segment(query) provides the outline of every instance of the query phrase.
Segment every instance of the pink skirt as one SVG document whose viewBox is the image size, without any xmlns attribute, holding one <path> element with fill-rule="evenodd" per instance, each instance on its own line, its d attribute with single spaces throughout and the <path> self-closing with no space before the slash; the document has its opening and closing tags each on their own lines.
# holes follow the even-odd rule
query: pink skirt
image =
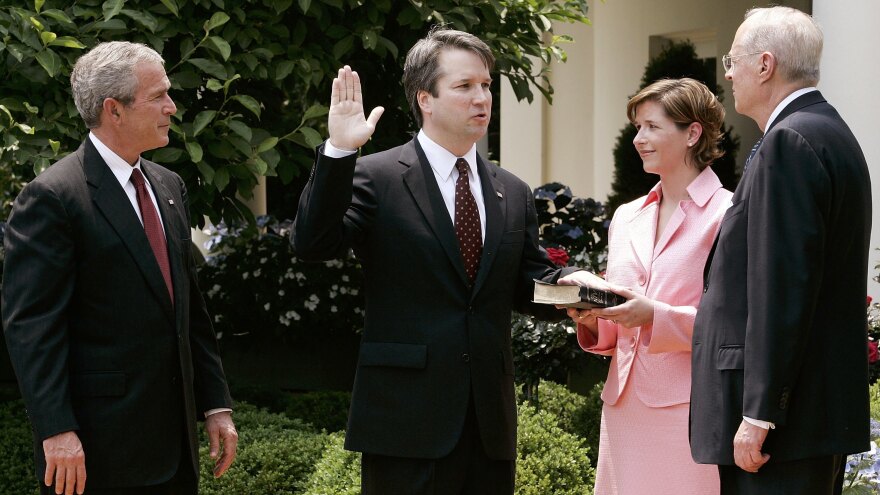
<svg viewBox="0 0 880 495">
<path fill-rule="evenodd" d="M 720 493 L 719 478 L 717 466 L 696 464 L 691 457 L 688 440 L 688 403 L 658 408 L 647 407 L 627 385 L 615 406 L 604 404 L 601 421 L 599 455 L 594 494 L 602 495 L 715 495 Z"/>
</svg>

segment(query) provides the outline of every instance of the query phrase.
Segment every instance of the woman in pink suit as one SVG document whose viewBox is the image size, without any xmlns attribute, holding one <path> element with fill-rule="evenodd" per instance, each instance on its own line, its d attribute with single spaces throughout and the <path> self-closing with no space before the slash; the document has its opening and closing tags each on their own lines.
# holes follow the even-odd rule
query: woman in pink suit
<svg viewBox="0 0 880 495">
<path fill-rule="evenodd" d="M 693 462 L 688 443 L 688 418 L 691 364 L 691 340 L 696 308 L 701 297 L 703 267 L 732 194 L 724 189 L 709 165 L 722 154 L 718 146 L 724 110 L 713 94 L 700 82 L 688 78 L 658 81 L 639 92 L 627 104 L 627 115 L 639 131 L 633 142 L 643 161 L 645 171 L 660 175 L 660 181 L 647 195 L 618 208 L 610 224 L 607 282 L 586 272 L 577 272 L 560 281 L 609 289 L 629 299 L 626 303 L 612 308 L 585 310 L 568 309 L 570 315 L 578 324 L 578 341 L 585 351 L 613 357 L 602 396 L 604 402 L 595 493 L 599 495 L 708 495 L 719 493 L 718 468 Z"/>
</svg>

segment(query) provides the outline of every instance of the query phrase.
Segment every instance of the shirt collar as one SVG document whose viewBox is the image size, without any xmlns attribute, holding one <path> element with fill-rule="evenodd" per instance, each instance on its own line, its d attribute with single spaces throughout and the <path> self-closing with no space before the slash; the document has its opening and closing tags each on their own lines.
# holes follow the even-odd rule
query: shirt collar
<svg viewBox="0 0 880 495">
<path fill-rule="evenodd" d="M 119 182 L 124 187 L 130 180 L 132 172 L 135 168 L 140 169 L 141 160 L 140 156 L 134 166 L 130 165 L 121 157 L 104 144 L 95 134 L 90 132 L 89 136 L 96 149 Z"/>
<path fill-rule="evenodd" d="M 772 113 L 764 129 L 766 131 L 786 106 L 794 100 L 802 95 L 810 92 L 817 91 L 817 87 L 807 87 L 795 91 L 789 95 L 778 104 Z"/>
<path fill-rule="evenodd" d="M 687 187 L 686 189 L 691 199 L 700 207 L 704 207 L 709 201 L 718 189 L 723 186 L 717 176 L 711 168 L 707 166 Z M 662 197 L 662 191 L 661 184 L 659 181 L 649 192 L 640 208 L 643 209 L 653 203 L 659 203 Z"/>
<path fill-rule="evenodd" d="M 423 130 L 420 130 L 417 137 L 429 163 L 436 175 L 446 181 L 450 179 L 458 157 L 432 140 L 425 134 Z M 476 166 L 476 145 L 474 144 L 466 154 L 462 158 L 467 160 L 472 177 L 478 173 Z"/>
</svg>

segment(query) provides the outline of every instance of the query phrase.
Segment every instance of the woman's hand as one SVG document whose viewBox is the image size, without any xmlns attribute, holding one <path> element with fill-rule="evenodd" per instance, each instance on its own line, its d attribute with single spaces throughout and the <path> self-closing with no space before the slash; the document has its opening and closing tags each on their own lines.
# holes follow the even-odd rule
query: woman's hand
<svg viewBox="0 0 880 495">
<path fill-rule="evenodd" d="M 611 291 L 626 298 L 627 302 L 616 306 L 605 308 L 594 308 L 589 310 L 589 313 L 595 317 L 606 319 L 623 326 L 627 328 L 632 328 L 644 325 L 653 322 L 655 301 L 654 300 L 625 288 L 611 284 L 608 284 Z"/>
</svg>

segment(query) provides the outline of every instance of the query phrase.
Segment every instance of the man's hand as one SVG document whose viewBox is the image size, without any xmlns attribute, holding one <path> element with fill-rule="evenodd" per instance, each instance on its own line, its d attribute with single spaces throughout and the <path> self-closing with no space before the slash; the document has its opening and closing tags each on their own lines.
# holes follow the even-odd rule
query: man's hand
<svg viewBox="0 0 880 495">
<path fill-rule="evenodd" d="M 369 140 L 375 129 L 377 123 L 384 111 L 384 107 L 377 107 L 372 110 L 368 118 L 364 119 L 364 112 L 360 79 L 357 73 L 352 71 L 350 67 L 347 65 L 338 71 L 338 76 L 332 81 L 331 101 L 328 118 L 329 140 L 334 147 L 343 150 L 356 150 Z"/>
<path fill-rule="evenodd" d="M 236 454 L 238 439 L 238 434 L 234 425 L 230 412 L 226 411 L 209 415 L 206 419 L 205 427 L 209 438 L 210 456 L 212 459 L 216 459 L 213 471 L 215 478 L 218 478 L 224 474 L 234 461 Z"/>
<path fill-rule="evenodd" d="M 746 471 L 756 473 L 770 458 L 769 454 L 764 454 L 760 451 L 768 433 L 768 430 L 752 424 L 743 419 L 733 440 L 734 452 L 734 459 L 737 466 Z"/>
<path fill-rule="evenodd" d="M 610 290 L 610 285 L 602 278 L 586 270 L 579 270 L 557 280 L 558 285 L 578 285 L 584 287 L 589 287 L 604 290 Z"/>
<path fill-rule="evenodd" d="M 77 495 L 82 495 L 85 489 L 86 481 L 85 455 L 80 441 L 76 433 L 71 430 L 45 439 L 42 443 L 46 461 L 46 469 L 43 481 L 46 487 L 51 487 L 54 481 L 56 494 L 74 495 L 74 490 Z"/>
</svg>

